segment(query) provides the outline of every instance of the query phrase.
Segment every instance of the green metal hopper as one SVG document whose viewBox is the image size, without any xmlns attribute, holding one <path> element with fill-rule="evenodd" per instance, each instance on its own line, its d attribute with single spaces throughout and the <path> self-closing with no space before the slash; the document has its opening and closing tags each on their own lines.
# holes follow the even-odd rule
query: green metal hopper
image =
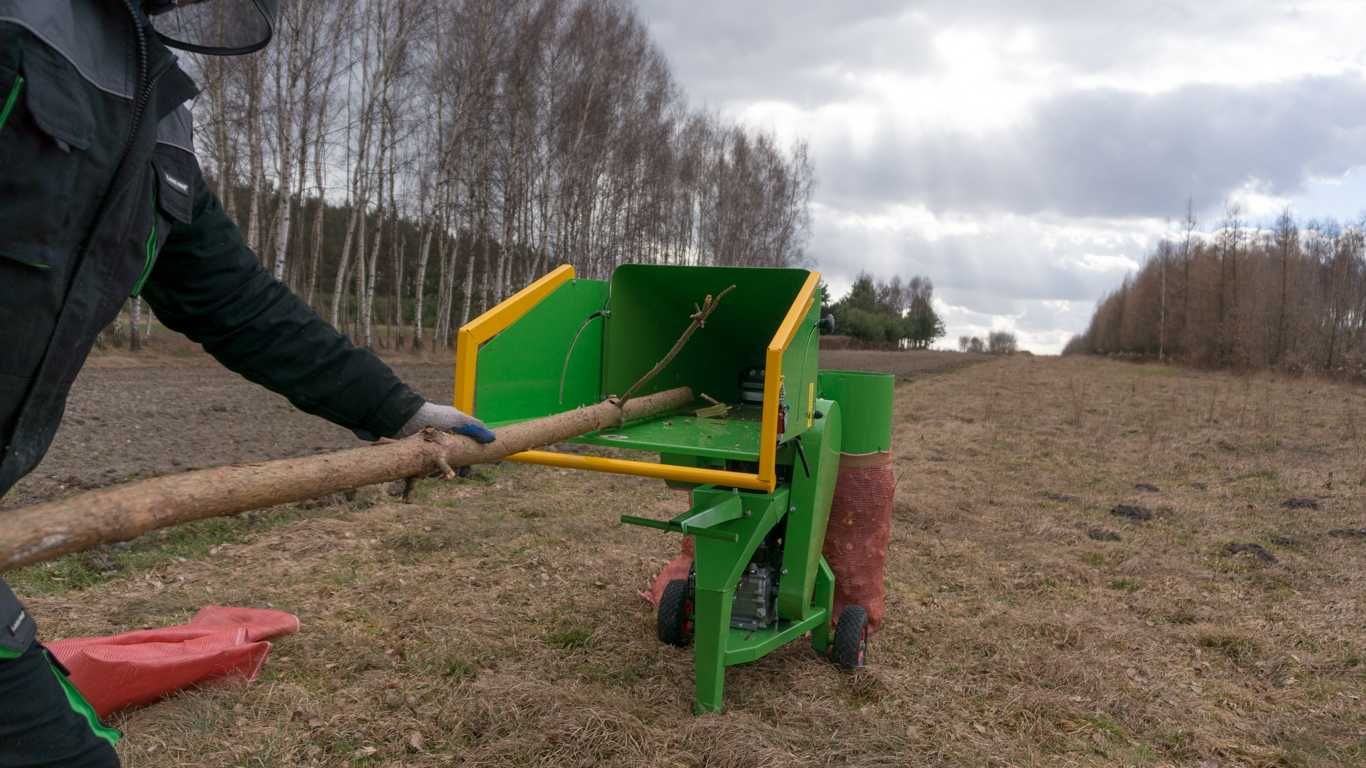
<svg viewBox="0 0 1366 768">
<path fill-rule="evenodd" d="M 809 633 L 815 647 L 849 668 L 861 664 L 866 643 L 866 616 L 855 606 L 831 630 L 834 576 L 821 555 L 843 438 L 840 397 L 821 398 L 821 388 L 841 392 L 839 372 L 818 375 L 819 274 L 799 269 L 627 265 L 617 268 L 609 281 L 576 279 L 572 267 L 563 265 L 460 329 L 454 404 L 496 426 L 554 414 L 625 392 L 668 353 L 705 297 L 729 293 L 673 361 L 635 395 L 688 385 L 700 398 L 694 406 L 583 436 L 578 442 L 621 449 L 630 459 L 530 450 L 510 460 L 657 478 L 691 489 L 691 508 L 669 520 L 623 516 L 622 522 L 691 535 L 697 548 L 693 574 L 666 589 L 657 614 L 661 640 L 694 647 L 697 710 L 721 710 L 725 667 L 754 660 Z M 858 404 L 860 419 L 890 419 L 890 397 L 881 405 Z"/>
</svg>

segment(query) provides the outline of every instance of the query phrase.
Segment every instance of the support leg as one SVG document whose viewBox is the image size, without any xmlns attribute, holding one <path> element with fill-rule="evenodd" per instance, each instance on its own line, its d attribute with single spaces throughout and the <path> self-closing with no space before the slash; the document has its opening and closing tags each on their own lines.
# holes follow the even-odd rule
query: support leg
<svg viewBox="0 0 1366 768">
<path fill-rule="evenodd" d="M 813 603 L 818 608 L 824 609 L 827 618 L 812 630 L 812 645 L 818 653 L 824 654 L 828 652 L 831 642 L 831 623 L 836 619 L 833 615 L 834 595 L 834 574 L 825 559 L 821 557 L 819 563 L 813 591 Z"/>
<path fill-rule="evenodd" d="M 694 634 L 695 700 L 694 709 L 698 712 L 720 712 L 723 705 L 725 667 L 724 660 L 734 598 L 733 590 L 712 590 L 698 588 L 695 593 Z"/>
</svg>

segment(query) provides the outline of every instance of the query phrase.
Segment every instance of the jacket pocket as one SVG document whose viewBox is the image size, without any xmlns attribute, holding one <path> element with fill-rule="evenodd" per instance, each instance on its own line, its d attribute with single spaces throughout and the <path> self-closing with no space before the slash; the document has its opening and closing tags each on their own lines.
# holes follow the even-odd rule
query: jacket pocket
<svg viewBox="0 0 1366 768">
<path fill-rule="evenodd" d="M 30 647 L 36 637 L 36 627 L 32 618 L 5 582 L 0 578 L 0 662 L 19 657 Z"/>
<path fill-rule="evenodd" d="M 183 151 L 165 144 L 158 144 L 153 154 L 151 172 L 154 178 L 152 185 L 152 210 L 145 238 L 140 241 L 143 264 L 139 274 L 128 294 L 133 297 L 140 295 L 174 226 L 188 223 L 192 217 L 193 160 L 180 157 Z"/>
<path fill-rule="evenodd" d="M 42 44 L 31 40 L 11 46 L 0 58 L 0 105 L 5 117 L 0 132 L 0 324 L 4 340 L 0 345 L 0 375 L 21 379 L 33 376 L 51 339 L 64 300 L 74 254 L 84 236 L 90 194 L 101 182 L 91 179 L 91 148 L 95 133 L 94 117 L 84 83 L 65 60 Z M 10 414 L 0 413 L 0 422 Z"/>
<path fill-rule="evenodd" d="M 89 206 L 78 204 L 77 193 L 89 186 L 89 152 L 95 137 L 95 115 L 83 82 L 66 61 L 42 44 L 24 45 L 17 56 L 8 58 L 18 66 L 0 64 L 0 201 L 0 257 L 35 270 L 63 270 L 80 241 L 86 222 L 77 220 Z"/>
</svg>

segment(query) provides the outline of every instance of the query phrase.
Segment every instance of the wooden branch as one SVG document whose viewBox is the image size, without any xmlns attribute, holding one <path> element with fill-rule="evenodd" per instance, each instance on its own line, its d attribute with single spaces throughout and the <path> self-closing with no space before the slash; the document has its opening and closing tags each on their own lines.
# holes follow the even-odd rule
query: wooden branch
<svg viewBox="0 0 1366 768">
<path fill-rule="evenodd" d="M 664 357 L 651 369 L 637 380 L 619 399 L 619 403 L 623 406 L 630 401 L 634 393 L 645 385 L 666 368 L 678 355 L 694 333 L 699 329 L 705 327 L 705 322 L 726 295 L 736 287 L 733 283 L 714 297 L 710 294 L 706 295 L 701 306 L 694 304 L 695 312 L 689 315 L 691 322 Z"/>
<path fill-rule="evenodd" d="M 685 386 L 635 399 L 621 407 L 611 401 L 497 429 L 497 440 L 484 446 L 464 437 L 429 429 L 409 438 L 313 456 L 217 467 L 143 480 L 81 494 L 0 514 L 0 571 L 42 561 L 104 543 L 128 540 L 153 530 L 200 519 L 230 515 L 374 484 L 441 472 L 448 478 L 454 475 L 453 467 L 498 461 L 512 454 L 548 445 L 619 424 L 622 418 L 638 419 L 680 408 L 692 402 L 693 392 Z"/>
</svg>

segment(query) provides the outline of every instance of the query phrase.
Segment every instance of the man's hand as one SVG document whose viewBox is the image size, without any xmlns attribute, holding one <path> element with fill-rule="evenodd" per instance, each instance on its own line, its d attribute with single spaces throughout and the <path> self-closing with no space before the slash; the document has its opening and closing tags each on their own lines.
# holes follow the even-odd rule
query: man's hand
<svg viewBox="0 0 1366 768">
<path fill-rule="evenodd" d="M 406 437 L 414 434 L 426 427 L 430 427 L 466 436 L 480 443 L 489 443 L 495 441 L 495 434 L 486 427 L 480 420 L 452 407 L 426 402 L 418 411 L 400 430 L 396 437 Z"/>
</svg>

